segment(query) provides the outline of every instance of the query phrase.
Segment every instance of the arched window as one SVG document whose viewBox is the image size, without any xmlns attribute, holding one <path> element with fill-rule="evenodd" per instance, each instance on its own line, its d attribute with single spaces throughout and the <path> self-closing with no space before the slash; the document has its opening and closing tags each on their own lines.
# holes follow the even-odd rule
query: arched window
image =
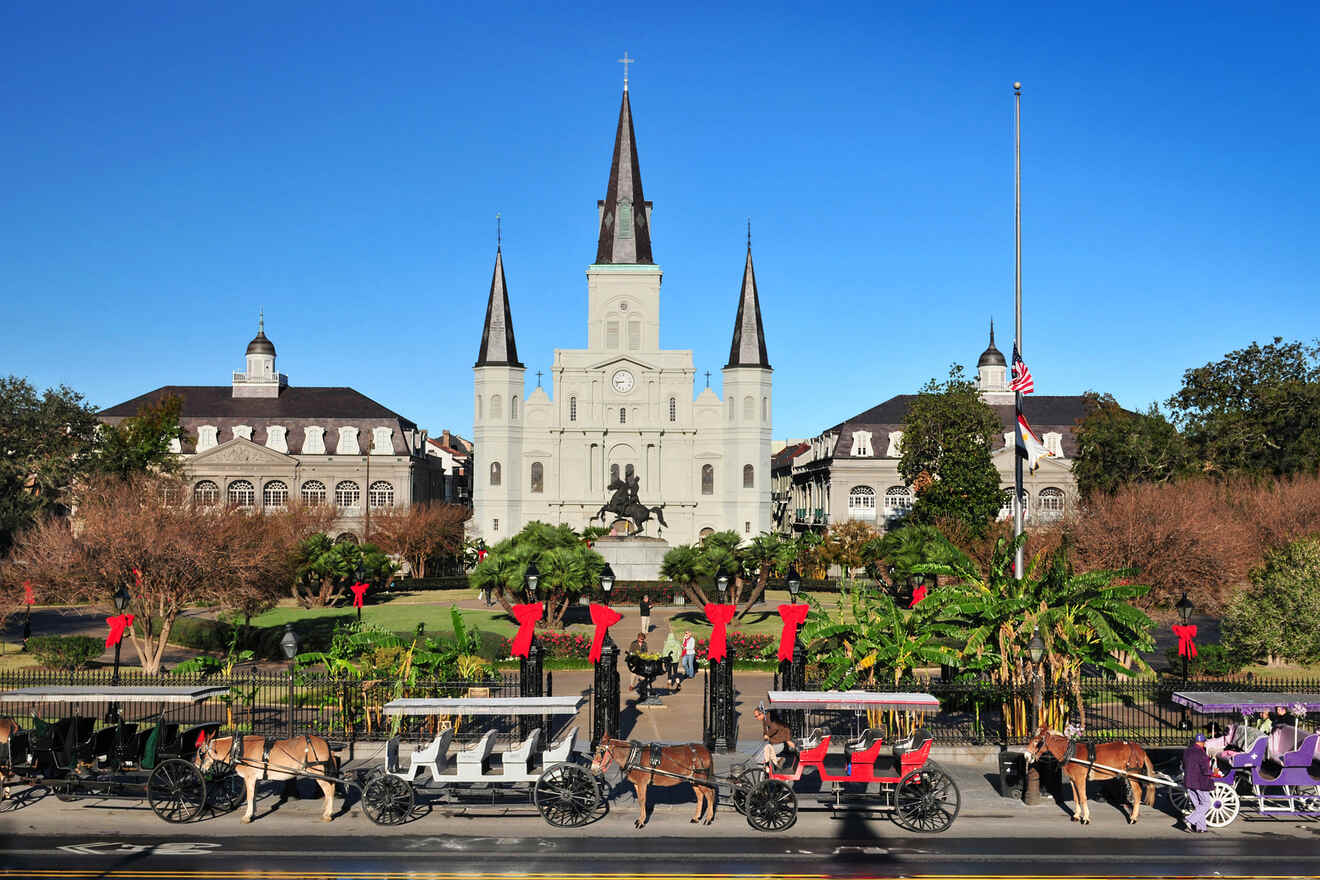
<svg viewBox="0 0 1320 880">
<path fill-rule="evenodd" d="M 249 480 L 236 480 L 229 483 L 227 493 L 228 504 L 240 507 L 252 507 L 255 503 L 255 488 Z"/>
<path fill-rule="evenodd" d="M 577 418 L 577 400 L 575 396 L 569 398 L 569 422 L 576 422 Z"/>
<path fill-rule="evenodd" d="M 490 466 L 490 486 L 501 486 L 501 467 L 499 462 L 492 462 Z"/>
<path fill-rule="evenodd" d="M 358 506 L 360 498 L 360 487 L 355 481 L 342 481 L 336 484 L 335 491 L 335 504 L 339 507 L 344 507 L 349 508 Z"/>
<path fill-rule="evenodd" d="M 620 407 L 619 412 L 619 420 L 620 424 L 627 424 L 627 411 L 625 407 Z"/>
<path fill-rule="evenodd" d="M 619 481 L 620 477 L 620 466 L 616 463 L 610 465 L 610 482 L 613 483 Z"/>
<path fill-rule="evenodd" d="M 519 397 L 515 394 L 511 399 L 510 415 L 512 421 L 517 421 L 519 417 Z"/>
<path fill-rule="evenodd" d="M 194 503 L 199 505 L 208 506 L 218 503 L 220 496 L 220 491 L 218 485 L 214 482 L 210 480 L 202 480 L 195 485 L 193 493 L 193 499 Z"/>
<path fill-rule="evenodd" d="M 676 422 L 677 418 L 677 402 L 675 397 L 669 397 L 669 421 L 672 423 Z"/>
<path fill-rule="evenodd" d="M 490 419 L 495 420 L 502 419 L 503 415 L 502 400 L 501 396 L 497 394 L 490 397 Z"/>
<path fill-rule="evenodd" d="M 731 424 L 734 420 L 735 414 L 735 401 L 731 396 L 728 400 L 728 419 Z"/>
<path fill-rule="evenodd" d="M 744 399 L 743 411 L 744 413 L 743 417 L 745 422 L 752 422 L 755 418 L 755 400 L 753 396 L 747 395 Z"/>
<path fill-rule="evenodd" d="M 368 492 L 368 501 L 371 508 L 385 508 L 394 506 L 394 489 L 391 483 L 384 481 L 376 481 L 370 484 Z"/>
<path fill-rule="evenodd" d="M 339 544 L 347 543 L 350 544 L 358 544 L 358 538 L 353 532 L 344 532 L 334 539 L 334 543 Z"/>
<path fill-rule="evenodd" d="M 752 464 L 746 464 L 743 469 L 743 489 L 750 489 L 754 488 L 754 468 Z"/>
<path fill-rule="evenodd" d="M 542 463 L 538 461 L 532 463 L 530 471 L 530 493 L 539 494 L 543 492 L 544 478 L 544 468 Z"/>
<path fill-rule="evenodd" d="M 619 349 L 619 322 L 616 320 L 608 320 L 606 323 L 606 349 Z"/>
<path fill-rule="evenodd" d="M 327 499 L 327 490 L 325 484 L 318 480 L 309 480 L 302 485 L 301 492 L 301 496 L 303 504 L 309 506 L 318 506 L 324 504 Z"/>
<path fill-rule="evenodd" d="M 713 495 L 714 473 L 713 465 L 709 464 L 703 464 L 701 471 L 701 495 Z"/>
<path fill-rule="evenodd" d="M 287 505 L 289 494 L 288 487 L 283 481 L 273 480 L 266 483 L 263 488 L 263 507 L 281 508 Z"/>
<path fill-rule="evenodd" d="M 768 397 L 762 397 L 762 408 L 761 417 L 763 422 L 769 422 L 768 401 Z"/>
<path fill-rule="evenodd" d="M 1046 487 L 1039 492 L 1038 499 L 1038 509 L 1042 520 L 1056 520 L 1063 516 L 1065 509 L 1065 495 L 1061 489 L 1054 487 Z"/>
<path fill-rule="evenodd" d="M 874 520 L 876 516 L 876 494 L 874 489 L 869 486 L 860 485 L 850 488 L 848 499 L 848 513 L 850 519 Z"/>
<path fill-rule="evenodd" d="M 481 395 L 476 395 L 476 416 L 479 421 L 482 417 L 482 399 Z"/>
<path fill-rule="evenodd" d="M 628 322 L 628 345 L 630 350 L 638 350 L 641 348 L 642 334 L 642 323 L 638 320 L 633 320 Z"/>
<path fill-rule="evenodd" d="M 714 534 L 714 529 L 710 527 L 703 527 L 699 532 L 699 539 L 703 540 L 713 534 Z"/>
<path fill-rule="evenodd" d="M 887 518 L 894 518 L 903 516 L 913 507 L 913 501 L 911 492 L 906 486 L 891 486 L 886 490 L 884 502 L 884 511 Z"/>
</svg>

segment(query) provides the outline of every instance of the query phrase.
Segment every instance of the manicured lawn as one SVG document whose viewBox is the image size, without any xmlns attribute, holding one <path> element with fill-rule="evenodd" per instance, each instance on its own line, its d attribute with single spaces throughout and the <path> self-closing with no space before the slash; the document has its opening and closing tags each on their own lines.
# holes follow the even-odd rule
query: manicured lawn
<svg viewBox="0 0 1320 880">
<path fill-rule="evenodd" d="M 396 632 L 404 633 L 413 631 L 419 622 L 425 623 L 427 631 L 451 631 L 451 603 L 433 604 L 391 602 L 363 607 L 362 619 Z M 278 607 L 253 619 L 252 624 L 259 627 L 280 626 L 288 622 L 317 619 L 336 618 L 348 621 L 356 617 L 355 609 L 348 607 L 309 609 L 294 607 Z M 487 632 L 510 636 L 517 631 L 517 624 L 497 606 L 494 610 L 462 610 L 465 625 Z"/>
<path fill-rule="evenodd" d="M 0 671 L 12 671 L 34 667 L 38 665 L 36 658 L 31 654 L 21 652 L 21 643 L 15 642 L 0 642 Z"/>
</svg>

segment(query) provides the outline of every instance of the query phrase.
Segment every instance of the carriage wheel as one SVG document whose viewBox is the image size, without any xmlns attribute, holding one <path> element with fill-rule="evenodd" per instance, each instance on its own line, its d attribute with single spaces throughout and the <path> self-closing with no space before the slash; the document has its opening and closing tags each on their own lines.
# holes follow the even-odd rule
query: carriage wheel
<svg viewBox="0 0 1320 880">
<path fill-rule="evenodd" d="M 960 810 L 960 792 L 955 782 L 943 769 L 933 762 L 927 761 L 924 766 L 911 771 L 898 782 L 894 795 L 894 822 L 906 830 L 925 833 L 938 833 L 947 830 L 952 824 Z"/>
<path fill-rule="evenodd" d="M 147 780 L 147 793 L 149 804 L 158 817 L 170 823 L 183 823 L 195 819 L 207 804 L 207 787 L 201 771 L 193 764 L 183 759 L 171 758 L 159 764 Z"/>
<path fill-rule="evenodd" d="M 78 783 L 71 779 L 66 780 L 60 780 L 52 782 L 50 787 L 60 802 L 72 802 L 78 800 Z"/>
<path fill-rule="evenodd" d="M 387 773 L 382 773 L 372 777 L 366 784 L 362 791 L 361 801 L 363 811 L 372 822 L 378 825 L 400 825 L 411 816 L 415 803 L 415 793 L 413 787 L 402 779 Z"/>
<path fill-rule="evenodd" d="M 578 827 L 587 823 L 595 813 L 602 800 L 596 777 L 578 765 L 562 763 L 553 766 L 541 774 L 533 788 L 533 801 L 544 820 L 554 827 Z"/>
<path fill-rule="evenodd" d="M 1289 793 L 1295 798 L 1293 807 L 1296 812 L 1302 812 L 1313 813 L 1320 812 L 1320 786 L 1311 785 L 1293 786 L 1288 789 Z"/>
<path fill-rule="evenodd" d="M 1217 828 L 1226 826 L 1233 822 L 1239 813 L 1240 805 L 1239 797 L 1233 786 L 1217 780 L 1212 793 L 1212 802 L 1206 817 L 1206 822 L 1208 826 Z"/>
<path fill-rule="evenodd" d="M 731 795 L 731 802 L 736 811 L 742 814 L 746 815 L 746 798 L 751 790 L 768 778 L 767 770 L 760 766 L 756 766 L 744 770 L 734 777 Z"/>
<path fill-rule="evenodd" d="M 243 803 L 246 796 L 246 789 L 244 781 L 236 772 L 233 766 L 225 762 L 218 762 L 213 764 L 206 774 L 208 804 L 214 811 L 227 813 L 236 809 Z"/>
<path fill-rule="evenodd" d="M 1182 785 L 1181 776 L 1176 780 L 1167 773 L 1157 772 L 1154 777 L 1161 780 L 1163 789 L 1167 791 L 1170 802 L 1179 815 L 1186 816 L 1192 811 L 1193 807 L 1185 789 Z"/>
<path fill-rule="evenodd" d="M 749 790 L 745 800 L 745 813 L 749 825 L 758 831 L 771 832 L 780 832 L 792 827 L 796 823 L 797 813 L 797 799 L 792 789 L 782 781 L 774 779 L 765 779 Z"/>
</svg>

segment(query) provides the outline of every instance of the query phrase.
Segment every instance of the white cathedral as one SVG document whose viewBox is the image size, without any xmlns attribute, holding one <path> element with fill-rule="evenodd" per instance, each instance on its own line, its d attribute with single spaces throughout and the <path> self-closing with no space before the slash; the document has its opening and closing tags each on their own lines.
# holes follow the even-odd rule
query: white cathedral
<svg viewBox="0 0 1320 880">
<path fill-rule="evenodd" d="M 633 481 L 641 504 L 659 509 L 665 524 L 645 522 L 644 533 L 687 544 L 713 531 L 732 530 L 748 538 L 771 528 L 769 464 L 772 432 L 772 371 L 768 360 L 749 241 L 728 362 L 723 371 L 723 400 L 708 387 L 694 398 L 695 368 L 691 349 L 661 349 L 659 323 L 662 270 L 653 260 L 650 227 L 652 205 L 643 194 L 628 88 L 625 81 L 605 200 L 599 202 L 598 251 L 587 271 L 587 348 L 555 350 L 552 396 L 539 386 L 525 395 L 525 367 L 518 359 L 502 256 L 498 248 L 474 381 L 474 511 L 470 531 L 490 543 L 509 537 L 533 520 L 574 526 L 615 525 L 613 513 L 593 521 L 620 481 Z"/>
</svg>

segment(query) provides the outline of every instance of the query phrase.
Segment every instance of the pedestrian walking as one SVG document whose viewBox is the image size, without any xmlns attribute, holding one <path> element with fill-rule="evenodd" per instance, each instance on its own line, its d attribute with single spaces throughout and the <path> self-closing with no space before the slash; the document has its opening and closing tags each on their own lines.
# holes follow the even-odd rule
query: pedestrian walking
<svg viewBox="0 0 1320 880">
<path fill-rule="evenodd" d="M 639 603 L 639 608 L 642 633 L 650 633 L 650 620 L 652 605 L 649 598 L 649 594 L 644 594 Z"/>
<path fill-rule="evenodd" d="M 639 634 L 629 645 L 629 653 L 643 655 L 648 653 L 646 635 L 644 632 Z M 630 688 L 636 689 L 642 677 L 634 673 L 630 677 Z"/>
<path fill-rule="evenodd" d="M 690 679 L 695 677 L 696 645 L 696 641 L 692 632 L 689 630 L 684 633 L 681 645 L 681 661 L 685 676 Z"/>
<path fill-rule="evenodd" d="M 668 633 L 660 653 L 662 657 L 668 657 L 670 662 L 667 666 L 668 676 L 668 684 L 671 690 L 677 688 L 680 664 L 681 650 L 680 643 L 672 627 Z"/>
<path fill-rule="evenodd" d="M 1193 808 L 1192 812 L 1184 818 L 1187 831 L 1201 833 L 1209 829 L 1205 819 L 1213 801 L 1211 794 L 1214 786 L 1212 762 L 1206 751 L 1206 737 L 1204 733 L 1197 733 L 1192 743 L 1187 746 L 1183 754 L 1184 784 Z"/>
</svg>

